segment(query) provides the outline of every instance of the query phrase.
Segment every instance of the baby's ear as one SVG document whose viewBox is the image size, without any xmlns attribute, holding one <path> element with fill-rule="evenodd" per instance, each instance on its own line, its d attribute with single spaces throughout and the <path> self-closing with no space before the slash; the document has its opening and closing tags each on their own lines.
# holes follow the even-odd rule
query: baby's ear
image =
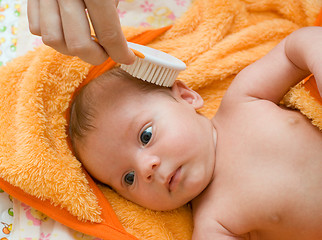
<svg viewBox="0 0 322 240">
<path fill-rule="evenodd" d="M 181 99 L 192 105 L 195 109 L 199 109 L 203 107 L 203 104 L 204 102 L 201 96 L 196 92 L 190 88 L 183 82 L 179 80 L 176 80 L 172 87 L 172 92 L 175 98 Z"/>
</svg>

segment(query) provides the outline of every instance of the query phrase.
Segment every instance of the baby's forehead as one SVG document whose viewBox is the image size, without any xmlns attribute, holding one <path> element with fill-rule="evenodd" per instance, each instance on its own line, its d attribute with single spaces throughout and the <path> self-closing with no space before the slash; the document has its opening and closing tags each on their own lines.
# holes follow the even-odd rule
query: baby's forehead
<svg viewBox="0 0 322 240">
<path fill-rule="evenodd" d="M 111 111 L 115 108 L 124 107 L 132 102 L 139 102 L 145 97 L 146 93 L 142 93 L 140 89 L 135 82 L 131 79 L 126 79 L 113 76 L 108 76 L 108 78 L 103 76 L 94 80 L 96 81 L 93 82 L 88 90 L 88 97 L 89 101 L 93 103 L 92 105 L 98 113 L 104 109 Z"/>
<path fill-rule="evenodd" d="M 129 94 L 132 92 L 138 92 L 139 90 L 132 81 L 132 83 L 131 84 L 131 79 L 126 79 L 118 77 L 112 76 L 106 75 L 108 76 L 102 75 L 95 79 L 94 79 L 92 84 L 91 85 L 89 90 L 89 94 L 93 96 L 94 98 L 98 98 L 102 100 L 105 99 L 105 100 L 112 99 L 116 100 Z"/>
<path fill-rule="evenodd" d="M 126 91 L 134 90 L 132 91 L 138 91 L 142 86 L 146 84 L 141 79 L 135 78 L 128 74 L 126 72 L 122 73 L 123 70 L 115 71 L 116 70 L 109 72 L 109 71 L 104 73 L 95 79 L 95 80 L 98 85 L 102 90 L 115 92 L 127 90 Z"/>
<path fill-rule="evenodd" d="M 130 75 L 124 71 L 120 69 L 114 69 L 104 73 L 96 79 L 95 78 L 96 83 L 97 83 L 95 87 L 94 94 L 100 93 L 104 95 L 108 94 L 110 98 L 114 97 L 119 98 L 126 96 L 134 97 L 139 95 L 138 94 L 142 97 L 150 93 L 161 92 L 165 92 L 169 91 L 169 88 L 162 87 L 145 81 L 141 79 L 136 78 Z"/>
</svg>

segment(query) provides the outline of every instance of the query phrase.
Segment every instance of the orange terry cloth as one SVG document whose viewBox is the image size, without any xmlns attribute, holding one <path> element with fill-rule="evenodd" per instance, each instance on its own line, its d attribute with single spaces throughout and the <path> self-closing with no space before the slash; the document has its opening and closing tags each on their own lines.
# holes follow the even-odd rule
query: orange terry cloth
<svg viewBox="0 0 322 240">
<path fill-rule="evenodd" d="M 65 56 L 46 46 L 42 46 L 35 51 L 16 59 L 0 69 L 0 187 L 14 197 L 39 210 L 54 219 L 78 231 L 101 238 L 113 240 L 137 239 L 190 239 L 193 227 L 191 211 L 188 205 L 173 211 L 161 212 L 148 210 L 126 200 L 105 186 L 101 185 L 88 176 L 69 148 L 65 129 L 68 124 L 65 116 L 73 94 L 87 76 L 92 66 L 75 57 Z M 150 41 L 149 46 L 169 53 L 182 60 L 187 64 L 187 69 L 179 74 L 178 78 L 200 93 L 205 101 L 205 107 L 200 111 L 210 118 L 216 111 L 223 95 L 232 80 L 239 71 L 264 55 L 286 36 L 300 27 L 313 25 L 322 4 L 321 0 L 202 0 L 195 0 L 188 11 L 170 29 Z M 309 99 L 307 104 L 302 107 L 301 112 L 311 109 L 315 100 L 303 86 L 296 86 L 306 94 L 291 92 L 299 102 Z M 124 28 L 124 32 L 128 39 L 133 39 L 146 32 L 145 28 Z M 292 97 L 287 104 L 295 105 Z M 317 117 L 312 115 L 314 124 Z"/>
</svg>

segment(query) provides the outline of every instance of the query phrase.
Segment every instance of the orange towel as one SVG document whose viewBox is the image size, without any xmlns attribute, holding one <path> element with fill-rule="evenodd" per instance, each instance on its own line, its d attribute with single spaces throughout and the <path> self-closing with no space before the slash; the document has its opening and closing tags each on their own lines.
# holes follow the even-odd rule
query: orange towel
<svg viewBox="0 0 322 240">
<path fill-rule="evenodd" d="M 86 77 L 91 66 L 76 57 L 64 56 L 47 47 L 43 46 L 37 50 L 17 59 L 0 69 L 0 155 L 0 187 L 20 200 L 68 226 L 84 233 L 106 239 L 135 239 L 134 235 L 140 239 L 190 239 L 192 231 L 192 218 L 189 205 L 170 212 L 158 212 L 145 209 L 127 201 L 108 188 L 93 181 L 82 169 L 81 165 L 73 155 L 68 146 L 65 129 L 67 122 L 65 117 L 72 95 Z M 171 28 L 147 45 L 167 52 L 183 60 L 187 65 L 187 70 L 177 76 L 204 97 L 205 105 L 201 112 L 210 117 L 215 113 L 222 97 L 233 78 L 239 71 L 265 54 L 287 35 L 300 27 L 313 25 L 322 4 L 321 0 L 215 0 L 195 0 L 189 10 Z M 298 101 L 305 101 L 309 99 L 303 109 L 322 113 L 319 109 L 311 110 L 315 100 L 302 86 L 296 86 L 306 94 L 298 95 L 292 89 L 291 96 L 297 96 Z M 143 28 L 123 28 L 127 38 L 134 38 L 147 30 Z M 312 114 L 313 123 L 318 124 L 315 119 L 322 119 Z M 289 104 L 293 105 L 293 99 L 289 98 Z"/>
</svg>

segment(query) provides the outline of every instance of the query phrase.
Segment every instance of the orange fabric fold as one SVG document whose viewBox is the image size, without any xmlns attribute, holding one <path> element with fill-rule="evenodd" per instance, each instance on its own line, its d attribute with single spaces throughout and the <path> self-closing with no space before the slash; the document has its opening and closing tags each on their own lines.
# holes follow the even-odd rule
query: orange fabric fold
<svg viewBox="0 0 322 240">
<path fill-rule="evenodd" d="M 316 26 L 322 26 L 322 7 L 318 15 L 314 24 Z"/>
<path fill-rule="evenodd" d="M 304 80 L 304 86 L 307 91 L 309 91 L 310 95 L 313 97 L 322 105 L 322 98 L 319 93 L 315 77 L 312 75 L 308 77 Z"/>
<path fill-rule="evenodd" d="M 102 208 L 102 218 L 104 220 L 100 223 L 83 222 L 78 220 L 75 216 L 71 215 L 67 210 L 54 205 L 48 200 L 42 200 L 34 196 L 28 194 L 23 191 L 19 188 L 12 185 L 0 178 L 0 183 L 1 189 L 7 193 L 15 198 L 36 209 L 44 213 L 53 219 L 75 230 L 89 235 L 98 237 L 103 239 L 118 240 L 137 240 L 137 238 L 126 232 L 126 231 L 121 224 L 118 219 L 109 203 L 103 194 L 98 188 L 95 183 L 85 171 L 86 176 L 89 181 L 89 184 L 96 195 L 98 199 L 100 207 Z"/>
</svg>

